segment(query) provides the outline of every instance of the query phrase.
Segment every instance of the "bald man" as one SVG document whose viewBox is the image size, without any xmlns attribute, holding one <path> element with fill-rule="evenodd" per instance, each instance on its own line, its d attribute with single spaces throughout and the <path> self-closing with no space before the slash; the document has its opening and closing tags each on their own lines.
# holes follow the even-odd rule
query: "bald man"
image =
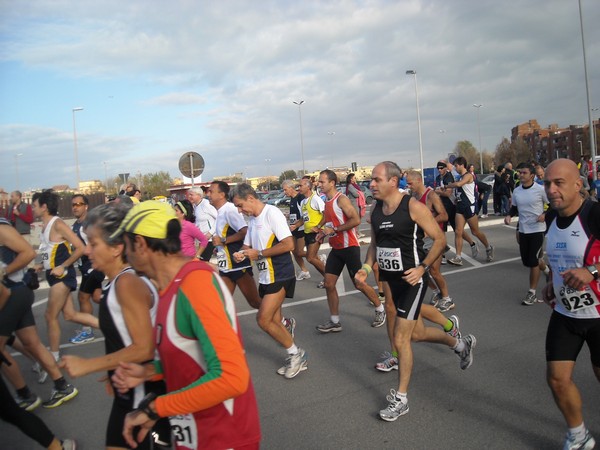
<svg viewBox="0 0 600 450">
<path fill-rule="evenodd" d="M 582 182 L 575 162 L 565 159 L 557 159 L 548 166 L 545 173 L 544 186 L 552 210 L 546 214 L 547 232 L 546 252 L 552 272 L 551 282 L 544 288 L 543 298 L 553 309 L 546 337 L 547 380 L 557 405 L 564 417 L 569 428 L 563 449 L 594 449 L 595 441 L 583 421 L 581 394 L 573 381 L 572 376 L 577 357 L 584 343 L 589 347 L 594 375 L 600 382 L 600 283 L 599 279 L 600 257 L 600 204 L 580 196 Z"/>
</svg>

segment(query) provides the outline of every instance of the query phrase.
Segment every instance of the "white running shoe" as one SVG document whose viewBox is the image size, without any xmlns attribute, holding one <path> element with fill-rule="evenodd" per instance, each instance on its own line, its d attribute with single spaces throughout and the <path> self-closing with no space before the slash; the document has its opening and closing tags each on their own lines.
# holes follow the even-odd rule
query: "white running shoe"
<svg viewBox="0 0 600 450">
<path fill-rule="evenodd" d="M 310 273 L 307 271 L 300 271 L 296 277 L 296 280 L 299 281 L 307 279 L 310 279 L 311 277 Z"/>
</svg>

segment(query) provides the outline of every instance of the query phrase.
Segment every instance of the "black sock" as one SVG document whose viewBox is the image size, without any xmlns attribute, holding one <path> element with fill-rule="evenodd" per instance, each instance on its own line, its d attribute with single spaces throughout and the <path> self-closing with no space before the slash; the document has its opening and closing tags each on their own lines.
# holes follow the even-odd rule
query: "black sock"
<svg viewBox="0 0 600 450">
<path fill-rule="evenodd" d="M 27 385 L 26 384 L 23 388 L 19 389 L 16 390 L 18 396 L 25 399 L 30 397 L 32 394 Z"/>
<path fill-rule="evenodd" d="M 54 386 L 56 390 L 63 390 L 67 387 L 67 383 L 64 377 L 57 378 L 59 379 L 54 380 Z"/>
</svg>

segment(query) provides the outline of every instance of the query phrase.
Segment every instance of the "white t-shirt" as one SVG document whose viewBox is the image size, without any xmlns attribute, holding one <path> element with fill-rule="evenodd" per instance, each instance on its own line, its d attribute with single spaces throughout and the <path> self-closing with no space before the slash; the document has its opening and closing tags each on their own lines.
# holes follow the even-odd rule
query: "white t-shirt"
<svg viewBox="0 0 600 450">
<path fill-rule="evenodd" d="M 544 206 L 548 201 L 544 188 L 540 185 L 534 182 L 530 187 L 526 188 L 520 185 L 514 189 L 512 196 L 512 205 L 518 208 L 518 214 L 519 220 L 518 224 L 519 232 L 527 234 L 542 232 L 546 232 L 546 225 L 544 221 L 540 222 L 537 221 L 539 216 L 544 213 Z"/>
<path fill-rule="evenodd" d="M 292 236 L 284 214 L 276 207 L 272 205 L 265 205 L 259 216 L 250 218 L 248 226 L 248 231 L 245 237 L 244 245 L 260 251 L 271 248 L 286 238 Z M 259 284 L 269 284 L 294 277 L 294 268 L 290 252 L 270 257 L 266 257 L 256 262 L 256 265 L 259 271 Z"/>
<path fill-rule="evenodd" d="M 207 199 L 202 199 L 200 203 L 194 207 L 194 214 L 196 218 L 195 223 L 198 228 L 205 234 L 213 235 L 215 232 L 215 225 L 217 217 L 217 211 L 210 203 Z"/>
</svg>

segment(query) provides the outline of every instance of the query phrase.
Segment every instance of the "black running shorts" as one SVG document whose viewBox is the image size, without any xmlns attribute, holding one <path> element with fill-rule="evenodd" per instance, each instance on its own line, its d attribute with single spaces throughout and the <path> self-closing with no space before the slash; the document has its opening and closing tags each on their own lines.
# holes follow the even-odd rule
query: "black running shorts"
<svg viewBox="0 0 600 450">
<path fill-rule="evenodd" d="M 554 311 L 551 316 L 547 331 L 546 340 L 546 361 L 575 361 L 582 348 L 584 343 L 587 343 L 591 356 L 591 362 L 595 367 L 600 368 L 600 318 L 590 319 L 577 319 L 569 317 Z"/>
</svg>

